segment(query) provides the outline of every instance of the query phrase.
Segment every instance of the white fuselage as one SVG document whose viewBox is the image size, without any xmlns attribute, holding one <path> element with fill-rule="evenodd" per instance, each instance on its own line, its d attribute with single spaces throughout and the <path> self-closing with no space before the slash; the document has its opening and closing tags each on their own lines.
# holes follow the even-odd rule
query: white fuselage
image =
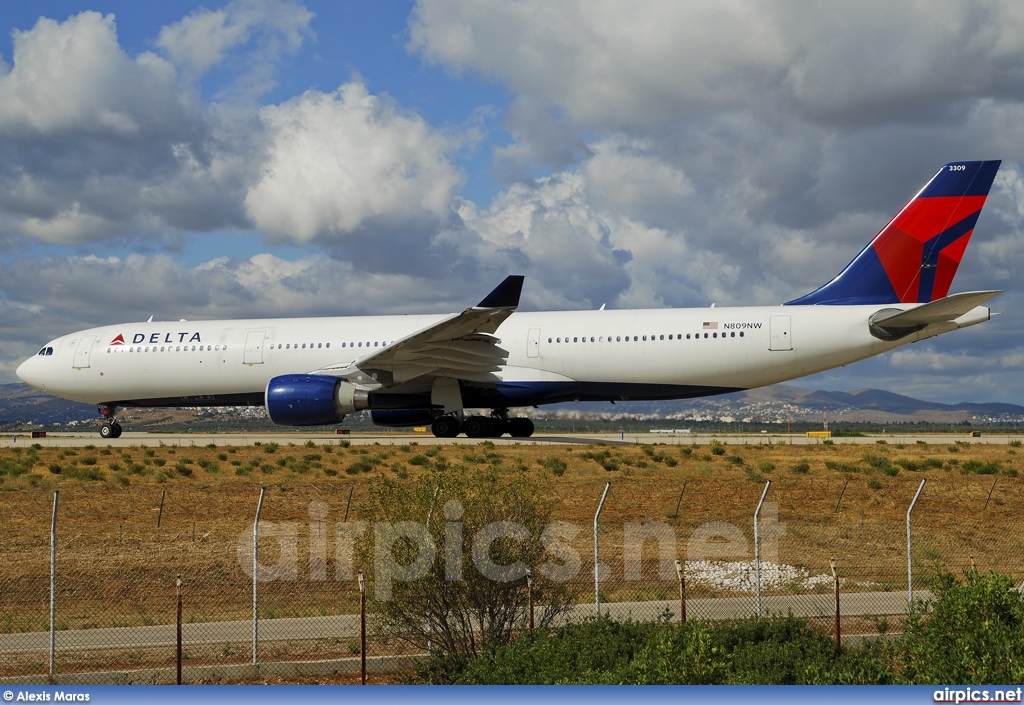
<svg viewBox="0 0 1024 705">
<path fill-rule="evenodd" d="M 506 364 L 494 375 L 500 382 L 547 389 L 544 394 L 519 396 L 514 405 L 539 404 L 571 398 L 619 400 L 680 398 L 769 385 L 851 363 L 945 331 L 928 328 L 894 342 L 885 342 L 871 335 L 867 319 L 884 307 L 876 306 L 801 306 L 541 312 L 515 312 L 494 333 L 508 354 Z M 274 376 L 344 368 L 360 358 L 444 317 L 435 315 L 386 316 L 127 323 L 90 329 L 55 339 L 46 345 L 53 353 L 33 356 L 19 367 L 17 375 L 31 385 L 56 396 L 87 403 L 149 406 L 257 404 Z M 987 310 L 975 316 L 966 325 L 988 318 Z"/>
</svg>

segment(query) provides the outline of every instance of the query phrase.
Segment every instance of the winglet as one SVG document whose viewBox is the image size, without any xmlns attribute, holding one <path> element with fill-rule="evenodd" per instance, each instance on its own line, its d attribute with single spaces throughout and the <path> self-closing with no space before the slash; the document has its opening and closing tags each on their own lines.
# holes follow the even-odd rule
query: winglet
<svg viewBox="0 0 1024 705">
<path fill-rule="evenodd" d="M 492 291 L 478 304 L 473 308 L 514 308 L 518 306 L 525 277 L 522 275 L 510 275 Z"/>
</svg>

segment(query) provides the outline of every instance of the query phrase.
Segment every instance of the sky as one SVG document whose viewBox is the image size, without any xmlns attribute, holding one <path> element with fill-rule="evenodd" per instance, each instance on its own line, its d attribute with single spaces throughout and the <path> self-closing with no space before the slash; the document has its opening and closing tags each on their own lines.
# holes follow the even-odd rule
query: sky
<svg viewBox="0 0 1024 705">
<path fill-rule="evenodd" d="M 1001 288 L 992 321 L 797 382 L 800 386 L 845 391 L 874 387 L 934 401 L 1024 401 L 1024 5 L 1017 0 L 839 1 L 520 0 L 321 1 L 237 0 L 226 2 L 45 1 L 0 4 L 0 383 L 17 382 L 13 369 L 49 339 L 82 328 L 129 321 L 456 311 L 476 302 L 508 274 L 526 274 L 523 310 L 772 305 L 803 295 L 832 278 L 946 161 L 1004 160 L 951 291 Z"/>
</svg>

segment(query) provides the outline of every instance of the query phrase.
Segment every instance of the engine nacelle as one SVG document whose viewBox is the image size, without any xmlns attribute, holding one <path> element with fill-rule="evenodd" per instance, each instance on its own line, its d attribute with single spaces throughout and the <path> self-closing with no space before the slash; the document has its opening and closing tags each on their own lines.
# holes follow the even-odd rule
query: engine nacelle
<svg viewBox="0 0 1024 705">
<path fill-rule="evenodd" d="M 388 427 L 399 427 L 428 426 L 432 423 L 434 416 L 426 409 L 396 409 L 394 410 L 375 410 L 371 411 L 372 422 L 376 425 Z"/>
<path fill-rule="evenodd" d="M 323 375 L 296 375 L 281 375 L 270 380 L 265 393 L 265 404 L 269 417 L 275 424 L 289 426 L 329 425 L 338 423 L 344 419 L 345 415 L 369 408 L 368 391 L 334 377 Z"/>
</svg>

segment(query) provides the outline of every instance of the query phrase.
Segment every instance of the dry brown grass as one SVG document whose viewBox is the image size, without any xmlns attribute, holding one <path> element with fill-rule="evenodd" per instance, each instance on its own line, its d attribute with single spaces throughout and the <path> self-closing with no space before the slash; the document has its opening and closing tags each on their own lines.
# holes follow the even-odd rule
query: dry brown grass
<svg viewBox="0 0 1024 705">
<path fill-rule="evenodd" d="M 299 575 L 296 581 L 266 583 L 260 590 L 265 617 L 352 613 L 358 605 L 353 583 L 334 580 L 334 525 L 343 519 L 351 490 L 348 521 L 364 518 L 369 485 L 383 477 L 408 481 L 442 458 L 454 479 L 466 468 L 492 466 L 502 472 L 531 474 L 550 479 L 559 503 L 557 519 L 576 523 L 582 529 L 574 544 L 583 559 L 582 581 L 592 569 L 592 519 L 605 481 L 613 485 L 601 519 L 601 559 L 622 576 L 622 524 L 662 521 L 675 531 L 681 556 L 694 529 L 708 521 L 730 521 L 752 539 L 752 515 L 766 479 L 773 482 L 767 500 L 775 502 L 786 533 L 780 542 L 780 560 L 815 574 L 827 573 L 829 555 L 836 556 L 843 574 L 870 584 L 872 589 L 905 587 L 905 518 L 908 505 L 922 478 L 929 481 L 914 514 L 916 553 L 921 566 L 939 560 L 954 571 L 966 566 L 972 553 L 979 569 L 997 568 L 1020 579 L 1024 573 L 1024 534 L 1021 530 L 1022 480 L 1018 476 L 1024 454 L 1007 445 L 845 445 L 838 438 L 834 445 L 722 445 L 719 452 L 707 446 L 552 446 L 548 445 L 356 446 L 347 448 L 337 445 L 218 448 L 53 448 L 0 450 L 0 553 L 0 632 L 36 631 L 47 628 L 50 519 L 54 489 L 60 489 L 58 560 L 61 629 L 169 623 L 175 574 L 182 573 L 186 586 L 186 621 L 197 622 L 248 618 L 252 587 L 236 551 L 249 534 L 260 486 L 267 487 L 263 522 L 298 522 Z M 610 585 L 612 599 L 673 598 L 673 583 L 657 583 L 654 543 L 645 548 L 644 582 Z M 327 537 L 327 581 L 309 580 L 309 534 L 322 529 Z M 998 476 L 964 472 L 965 461 L 998 465 Z M 261 563 L 272 564 L 280 554 L 276 540 L 261 543 Z M 329 512 L 321 525 L 311 519 L 310 504 L 325 501 Z M 884 473 L 885 460 L 899 470 L 894 476 Z M 987 508 L 982 510 L 994 479 L 998 481 Z M 160 499 L 165 492 L 164 507 L 157 529 Z M 679 515 L 673 512 L 685 484 Z M 845 482 L 846 487 L 838 512 L 834 511 Z M 29 471 L 11 476 L 16 464 Z"/>
</svg>

